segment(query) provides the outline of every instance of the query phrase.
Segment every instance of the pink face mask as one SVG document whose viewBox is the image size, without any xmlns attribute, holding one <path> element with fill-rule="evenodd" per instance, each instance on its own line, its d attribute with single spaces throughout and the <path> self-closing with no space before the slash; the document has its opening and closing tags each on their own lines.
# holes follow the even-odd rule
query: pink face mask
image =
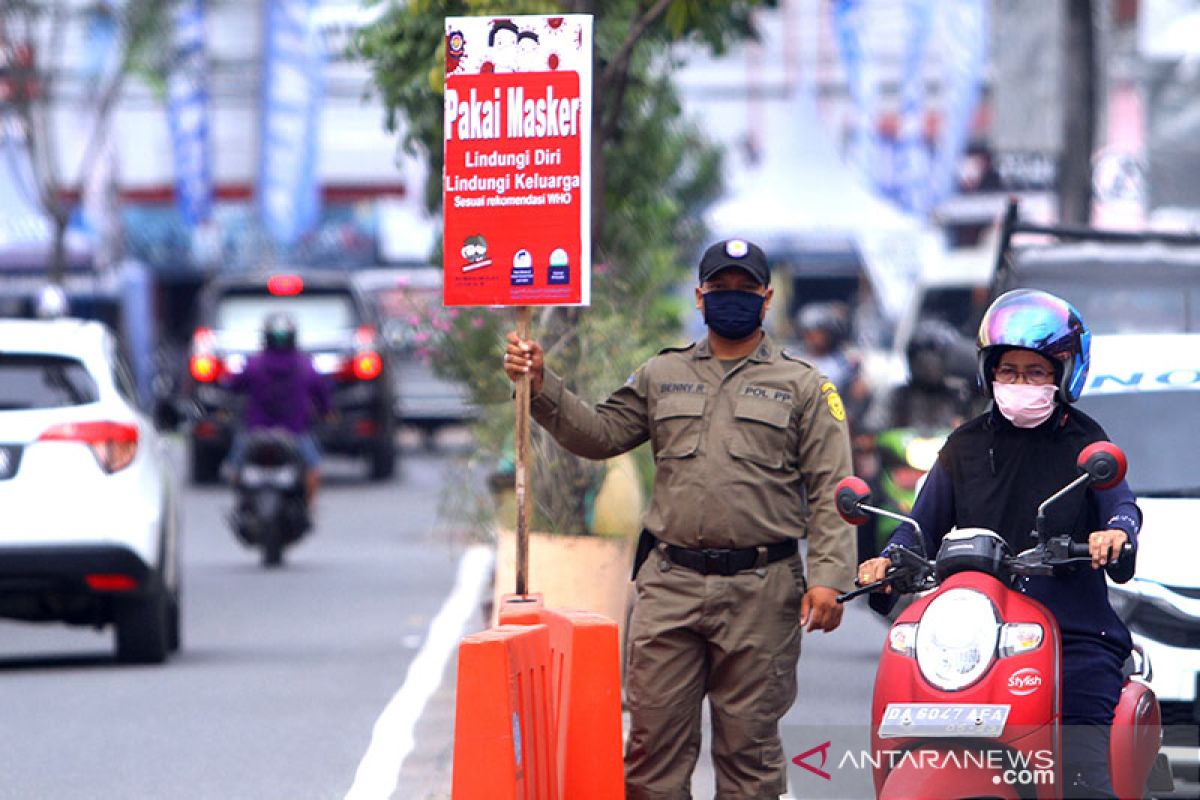
<svg viewBox="0 0 1200 800">
<path fill-rule="evenodd" d="M 1034 428 L 1047 420 L 1054 412 L 1056 405 L 1054 399 L 1057 388 L 1054 384 L 1039 385 L 1023 384 L 1005 384 L 993 382 L 993 394 L 996 404 L 1002 415 L 1018 428 Z"/>
</svg>

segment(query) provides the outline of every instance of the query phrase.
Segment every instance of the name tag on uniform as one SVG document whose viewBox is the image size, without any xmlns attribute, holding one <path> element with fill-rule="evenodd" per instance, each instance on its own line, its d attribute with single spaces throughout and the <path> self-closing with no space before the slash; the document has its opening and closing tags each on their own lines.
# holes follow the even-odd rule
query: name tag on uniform
<svg viewBox="0 0 1200 800">
<path fill-rule="evenodd" d="M 707 385 L 702 383 L 695 384 L 691 383 L 661 383 L 659 387 L 660 394 L 703 394 L 707 393 Z"/>
<path fill-rule="evenodd" d="M 759 398 L 787 404 L 791 404 L 794 398 L 792 393 L 786 390 L 768 386 L 756 385 L 745 385 L 740 391 L 740 395 L 745 396 Z"/>
</svg>

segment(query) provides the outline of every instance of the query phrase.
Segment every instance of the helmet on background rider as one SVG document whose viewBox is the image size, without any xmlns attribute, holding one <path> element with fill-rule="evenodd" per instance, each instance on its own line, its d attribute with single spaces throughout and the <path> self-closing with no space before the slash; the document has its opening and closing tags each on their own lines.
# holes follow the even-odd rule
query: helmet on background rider
<svg viewBox="0 0 1200 800">
<path fill-rule="evenodd" d="M 1018 289 L 1007 292 L 996 299 L 985 312 L 978 334 L 978 382 L 986 396 L 992 397 L 991 373 L 1001 354 L 1008 349 L 1019 348 L 1031 350 L 1050 360 L 1054 365 L 1058 395 L 1064 402 L 1071 403 L 1078 399 L 1085 385 L 1090 363 L 1090 332 L 1077 311 L 1070 303 L 1045 291 L 1030 289 Z"/>
<path fill-rule="evenodd" d="M 958 332 L 948 323 L 940 319 L 926 319 L 917 324 L 905 348 L 906 359 L 912 384 L 928 388 L 941 388 L 952 371 L 952 364 L 957 362 L 954 357 L 960 354 L 966 344 Z"/>
<path fill-rule="evenodd" d="M 296 349 L 297 331 L 296 326 L 291 317 L 284 313 L 275 312 L 265 318 L 263 326 L 263 345 L 266 349 L 280 351 L 287 351 Z"/>
<path fill-rule="evenodd" d="M 849 338 L 850 332 L 849 310 L 845 303 L 830 301 L 828 302 L 810 302 L 799 308 L 793 320 L 798 333 L 808 342 L 808 332 L 823 332 L 827 338 L 827 351 L 837 350 Z"/>
</svg>

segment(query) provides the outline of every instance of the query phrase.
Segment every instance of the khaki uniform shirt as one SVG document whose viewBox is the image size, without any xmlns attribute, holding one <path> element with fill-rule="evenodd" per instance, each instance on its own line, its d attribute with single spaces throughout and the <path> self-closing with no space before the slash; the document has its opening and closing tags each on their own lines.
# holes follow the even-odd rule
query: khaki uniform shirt
<svg viewBox="0 0 1200 800">
<path fill-rule="evenodd" d="M 765 336 L 757 349 L 729 371 L 711 354 L 707 338 L 684 348 L 667 348 L 639 368 L 620 389 L 594 408 L 567 390 L 558 376 L 545 369 L 542 391 L 532 400 L 532 415 L 567 450 L 587 458 L 606 459 L 650 440 L 656 465 L 655 486 L 644 526 L 660 540 L 686 548 L 745 548 L 808 536 L 808 583 L 846 591 L 852 588 L 856 540 L 852 528 L 835 513 L 834 488 L 841 478 L 851 474 L 850 448 L 844 409 L 835 387 L 810 365 L 785 352 Z"/>
</svg>

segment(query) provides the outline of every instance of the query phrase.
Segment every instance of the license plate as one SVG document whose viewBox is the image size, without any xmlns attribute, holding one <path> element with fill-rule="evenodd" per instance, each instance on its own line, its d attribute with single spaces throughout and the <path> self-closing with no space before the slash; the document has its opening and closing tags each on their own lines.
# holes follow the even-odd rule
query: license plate
<svg viewBox="0 0 1200 800">
<path fill-rule="evenodd" d="M 22 451 L 22 447 L 18 445 L 0 445 L 0 480 L 6 480 L 12 478 L 16 473 L 20 462 Z"/>
<path fill-rule="evenodd" d="M 926 704 L 890 703 L 886 708 L 877 734 L 882 738 L 916 737 L 997 738 L 1003 731 L 1010 709 L 1010 705 L 994 704 Z"/>
</svg>

